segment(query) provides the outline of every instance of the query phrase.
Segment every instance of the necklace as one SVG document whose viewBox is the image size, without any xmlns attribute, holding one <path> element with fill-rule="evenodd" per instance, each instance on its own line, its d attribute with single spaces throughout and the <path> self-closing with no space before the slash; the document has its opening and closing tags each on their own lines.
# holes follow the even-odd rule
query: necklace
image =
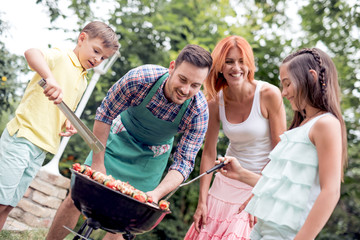
<svg viewBox="0 0 360 240">
<path fill-rule="evenodd" d="M 303 125 L 309 121 L 311 119 L 318 115 L 318 112 L 319 114 L 322 110 L 321 109 L 319 110 L 310 116 L 308 118 L 305 114 L 305 118 L 302 122 L 301 125 Z"/>
</svg>

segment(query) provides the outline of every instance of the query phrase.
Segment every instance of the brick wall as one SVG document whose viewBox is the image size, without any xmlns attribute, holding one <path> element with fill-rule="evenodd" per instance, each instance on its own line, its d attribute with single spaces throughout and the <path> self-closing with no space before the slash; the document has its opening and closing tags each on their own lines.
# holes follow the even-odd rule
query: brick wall
<svg viewBox="0 0 360 240">
<path fill-rule="evenodd" d="M 29 230 L 35 228 L 49 228 L 57 210 L 63 200 L 67 195 L 71 180 L 65 177 L 51 174 L 42 170 L 41 169 L 33 181 L 22 199 L 19 203 L 18 206 L 11 211 L 3 229 L 6 230 L 16 230 L 20 231 L 25 230 Z"/>
</svg>

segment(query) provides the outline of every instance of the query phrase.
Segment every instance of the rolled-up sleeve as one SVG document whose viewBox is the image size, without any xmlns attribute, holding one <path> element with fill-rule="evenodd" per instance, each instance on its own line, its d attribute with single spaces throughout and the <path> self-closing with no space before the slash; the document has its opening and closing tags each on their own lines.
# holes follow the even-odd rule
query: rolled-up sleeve
<svg viewBox="0 0 360 240">
<path fill-rule="evenodd" d="M 207 105 L 206 106 L 201 113 L 192 119 L 191 124 L 187 127 L 178 144 L 175 152 L 173 156 L 175 162 L 170 166 L 169 170 L 176 170 L 180 172 L 184 177 L 184 182 L 188 178 L 194 167 L 195 161 L 196 156 L 202 145 L 208 125 L 208 121 L 209 115 Z"/>
<path fill-rule="evenodd" d="M 111 87 L 107 93 L 106 97 L 103 100 L 101 104 L 97 109 L 95 119 L 105 123 L 111 125 L 113 120 L 123 111 L 127 109 L 131 105 L 133 100 L 137 99 L 134 95 L 138 92 L 142 90 L 141 87 L 141 80 L 139 77 L 140 73 L 135 69 L 130 71 L 126 74 Z"/>
</svg>

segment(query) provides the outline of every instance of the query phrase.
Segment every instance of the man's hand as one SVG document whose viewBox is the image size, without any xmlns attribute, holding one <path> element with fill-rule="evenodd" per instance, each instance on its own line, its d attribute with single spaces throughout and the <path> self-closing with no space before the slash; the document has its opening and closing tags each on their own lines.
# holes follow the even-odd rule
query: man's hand
<svg viewBox="0 0 360 240">
<path fill-rule="evenodd" d="M 105 168 L 104 164 L 98 164 L 94 163 L 94 162 L 93 160 L 91 167 L 91 169 L 102 173 L 105 174 L 106 174 L 106 168 Z"/>
<path fill-rule="evenodd" d="M 64 124 L 63 129 L 66 131 L 64 132 L 59 133 L 60 136 L 65 137 L 69 137 L 77 133 L 77 130 L 75 128 L 67 118 Z"/>
<path fill-rule="evenodd" d="M 161 196 L 154 190 L 152 191 L 146 192 L 147 195 L 151 197 L 154 203 L 158 204 L 158 203 L 160 200 Z"/>
<path fill-rule="evenodd" d="M 104 146 L 107 144 L 107 140 L 110 132 L 111 125 L 105 123 L 97 120 L 95 120 L 93 130 L 94 135 L 97 137 Z M 94 153 L 93 151 L 92 164 L 91 168 L 97 171 L 99 171 L 105 174 L 106 174 L 105 163 L 104 165 L 105 150 L 102 151 L 98 153 Z"/>
</svg>

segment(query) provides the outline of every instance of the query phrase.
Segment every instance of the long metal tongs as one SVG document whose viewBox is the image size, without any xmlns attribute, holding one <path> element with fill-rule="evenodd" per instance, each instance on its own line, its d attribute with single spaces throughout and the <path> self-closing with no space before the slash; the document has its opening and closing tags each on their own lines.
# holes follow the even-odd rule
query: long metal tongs
<svg viewBox="0 0 360 240">
<path fill-rule="evenodd" d="M 103 151 L 105 148 L 103 144 L 100 141 L 92 132 L 75 114 L 63 101 L 61 103 L 57 104 L 58 107 L 76 129 L 81 137 L 82 137 L 89 147 L 96 153 Z M 45 79 L 41 79 L 38 83 L 44 90 L 46 87 L 46 81 Z"/>
<path fill-rule="evenodd" d="M 164 200 L 168 200 L 180 187 L 187 185 L 195 181 L 203 176 L 221 168 L 226 165 L 225 164 L 223 161 L 222 163 L 221 163 L 217 165 L 216 165 L 210 169 L 193 179 L 185 183 L 180 184 L 178 187 L 168 194 Z"/>
</svg>

